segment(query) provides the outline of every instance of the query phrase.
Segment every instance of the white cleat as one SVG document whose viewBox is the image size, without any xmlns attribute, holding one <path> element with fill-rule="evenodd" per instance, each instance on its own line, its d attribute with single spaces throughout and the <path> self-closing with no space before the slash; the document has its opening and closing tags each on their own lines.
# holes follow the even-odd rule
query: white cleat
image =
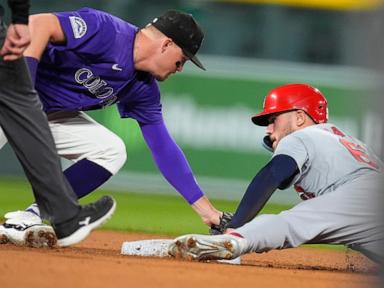
<svg viewBox="0 0 384 288">
<path fill-rule="evenodd" d="M 0 227 L 0 244 L 12 243 L 19 246 L 36 247 L 55 247 L 57 242 L 56 235 L 52 227 L 41 223 L 41 219 L 36 216 L 39 220 L 38 222 L 36 218 L 29 219 L 23 218 L 16 219 L 18 218 L 9 219 L 4 223 Z"/>
<path fill-rule="evenodd" d="M 242 248 L 245 244 L 246 240 L 240 237 L 228 234 L 210 236 L 210 235 L 189 234 L 177 238 L 170 244 L 168 252 L 173 257 L 191 260 L 229 260 L 237 258 L 241 255 Z"/>
<path fill-rule="evenodd" d="M 28 221 L 33 222 L 36 224 L 42 224 L 42 222 L 41 218 L 37 215 L 29 211 L 19 211 L 21 210 L 17 211 L 7 212 L 4 216 L 5 219 L 28 219 Z"/>
<path fill-rule="evenodd" d="M 7 234 L 6 231 L 5 227 L 2 225 L 0 225 L 0 244 L 5 244 L 9 243 L 9 239 Z"/>
</svg>

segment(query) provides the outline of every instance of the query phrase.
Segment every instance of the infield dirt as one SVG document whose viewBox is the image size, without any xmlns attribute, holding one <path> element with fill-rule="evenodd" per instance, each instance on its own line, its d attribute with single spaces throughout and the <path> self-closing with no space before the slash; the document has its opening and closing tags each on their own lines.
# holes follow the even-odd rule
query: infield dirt
<svg viewBox="0 0 384 288">
<path fill-rule="evenodd" d="M 0 245 L 0 288 L 36 287 L 41 288 L 47 287 L 52 288 L 87 287 L 97 288 L 116 287 L 173 287 L 182 288 L 196 287 L 200 288 L 227 287 L 235 288 L 250 287 L 270 287 L 274 288 L 299 287 L 313 288 L 324 287 L 351 288 L 378 287 L 378 278 L 375 272 L 376 266 L 363 256 L 353 251 L 343 252 L 309 248 L 298 248 L 259 254 L 250 254 L 242 257 L 242 265 L 235 265 L 212 263 L 201 263 L 165 258 L 124 256 L 120 255 L 120 249 L 123 242 L 145 239 L 169 238 L 165 236 L 104 231 L 96 231 L 86 240 L 73 248 L 42 249 L 19 247 L 10 244 Z"/>
</svg>

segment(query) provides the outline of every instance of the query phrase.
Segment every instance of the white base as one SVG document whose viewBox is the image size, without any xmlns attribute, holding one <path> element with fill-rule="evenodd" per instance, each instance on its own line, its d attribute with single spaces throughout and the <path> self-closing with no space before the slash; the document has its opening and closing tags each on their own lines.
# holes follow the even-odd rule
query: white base
<svg viewBox="0 0 384 288">
<path fill-rule="evenodd" d="M 123 242 L 121 250 L 122 255 L 136 256 L 159 257 L 169 257 L 168 250 L 170 243 L 172 243 L 173 239 L 153 239 L 151 240 L 145 240 L 133 241 Z"/>
<path fill-rule="evenodd" d="M 168 253 L 168 248 L 170 244 L 175 240 L 172 239 L 152 239 L 148 240 L 131 241 L 123 242 L 121 249 L 121 254 L 124 255 L 133 256 L 156 257 L 171 257 Z M 230 260 L 218 260 L 213 262 L 216 262 L 228 264 L 241 264 L 240 257 Z"/>
</svg>

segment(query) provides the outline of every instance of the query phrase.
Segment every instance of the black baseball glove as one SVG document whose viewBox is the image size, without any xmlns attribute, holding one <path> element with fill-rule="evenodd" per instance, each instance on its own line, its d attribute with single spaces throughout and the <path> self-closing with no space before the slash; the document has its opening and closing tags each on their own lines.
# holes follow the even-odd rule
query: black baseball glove
<svg viewBox="0 0 384 288">
<path fill-rule="evenodd" d="M 227 212 L 223 212 L 223 216 L 220 219 L 220 223 L 216 225 L 216 224 L 211 225 L 209 232 L 212 235 L 216 235 L 223 234 L 225 231 L 228 224 L 231 220 L 233 216 L 233 213 Z"/>
</svg>

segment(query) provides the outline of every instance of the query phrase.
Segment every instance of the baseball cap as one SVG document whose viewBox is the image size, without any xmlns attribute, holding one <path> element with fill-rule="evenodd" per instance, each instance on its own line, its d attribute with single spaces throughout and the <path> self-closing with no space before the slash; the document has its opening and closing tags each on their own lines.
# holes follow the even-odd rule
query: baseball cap
<svg viewBox="0 0 384 288">
<path fill-rule="evenodd" d="M 199 49 L 201 45 L 204 35 L 200 27 L 196 22 L 191 14 L 186 13 L 174 10 L 170 10 L 162 15 L 154 19 L 150 24 L 155 27 L 165 35 L 170 38 L 182 49 L 184 53 L 195 65 L 204 70 L 206 70 L 200 61 L 195 55 Z"/>
</svg>

